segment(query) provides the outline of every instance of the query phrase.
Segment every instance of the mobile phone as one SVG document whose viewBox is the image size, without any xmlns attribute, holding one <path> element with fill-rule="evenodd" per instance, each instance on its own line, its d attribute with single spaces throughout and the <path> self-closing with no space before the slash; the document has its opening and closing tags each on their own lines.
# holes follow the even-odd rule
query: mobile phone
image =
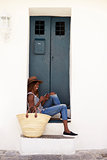
<svg viewBox="0 0 107 160">
<path fill-rule="evenodd" d="M 49 94 L 47 93 L 43 96 L 47 96 L 48 95 L 49 97 Z"/>
</svg>

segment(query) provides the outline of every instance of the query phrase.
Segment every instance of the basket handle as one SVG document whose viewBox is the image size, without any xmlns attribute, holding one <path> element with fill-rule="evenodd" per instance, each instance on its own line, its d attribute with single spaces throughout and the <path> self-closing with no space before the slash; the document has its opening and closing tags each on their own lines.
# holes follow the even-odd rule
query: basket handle
<svg viewBox="0 0 107 160">
<path fill-rule="evenodd" d="M 37 112 L 36 107 L 33 107 L 32 113 L 36 112 L 35 113 L 35 119 L 37 116 Z M 31 108 L 29 107 L 26 113 L 26 118 L 28 118 L 28 112 L 29 112 Z"/>
<path fill-rule="evenodd" d="M 30 107 L 29 107 L 26 113 L 26 118 L 28 118 L 28 112 L 30 111 Z"/>
</svg>

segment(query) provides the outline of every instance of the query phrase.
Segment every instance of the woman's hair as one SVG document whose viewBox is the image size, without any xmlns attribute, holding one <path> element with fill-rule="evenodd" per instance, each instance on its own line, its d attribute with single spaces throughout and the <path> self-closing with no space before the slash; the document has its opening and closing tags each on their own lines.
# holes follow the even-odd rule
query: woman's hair
<svg viewBox="0 0 107 160">
<path fill-rule="evenodd" d="M 27 92 L 31 92 L 34 86 L 37 82 L 33 82 L 29 84 L 27 90 Z"/>
</svg>

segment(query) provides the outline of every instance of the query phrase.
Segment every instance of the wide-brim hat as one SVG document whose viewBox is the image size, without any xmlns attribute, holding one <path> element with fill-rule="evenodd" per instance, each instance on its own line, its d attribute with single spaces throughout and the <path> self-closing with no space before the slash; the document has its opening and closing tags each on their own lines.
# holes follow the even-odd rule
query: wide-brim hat
<svg viewBox="0 0 107 160">
<path fill-rule="evenodd" d="M 32 82 L 36 82 L 43 83 L 43 82 L 44 81 L 38 80 L 36 76 L 31 76 L 33 77 L 29 77 L 28 80 L 28 85 L 32 83 Z"/>
</svg>

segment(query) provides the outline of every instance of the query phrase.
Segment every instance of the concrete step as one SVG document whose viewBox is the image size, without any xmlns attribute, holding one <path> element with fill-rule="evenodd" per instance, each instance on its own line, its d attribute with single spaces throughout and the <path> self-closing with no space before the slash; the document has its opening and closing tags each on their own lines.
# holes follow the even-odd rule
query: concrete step
<svg viewBox="0 0 107 160">
<path fill-rule="evenodd" d="M 69 137 L 71 138 L 64 137 L 61 135 L 43 135 L 42 137 L 38 138 L 29 138 L 21 136 L 20 139 L 20 151 L 19 151 L 21 155 L 35 155 L 40 154 L 45 155 L 49 154 L 54 155 L 70 155 L 75 153 L 75 139 L 77 138 L 73 138 Z"/>
</svg>

